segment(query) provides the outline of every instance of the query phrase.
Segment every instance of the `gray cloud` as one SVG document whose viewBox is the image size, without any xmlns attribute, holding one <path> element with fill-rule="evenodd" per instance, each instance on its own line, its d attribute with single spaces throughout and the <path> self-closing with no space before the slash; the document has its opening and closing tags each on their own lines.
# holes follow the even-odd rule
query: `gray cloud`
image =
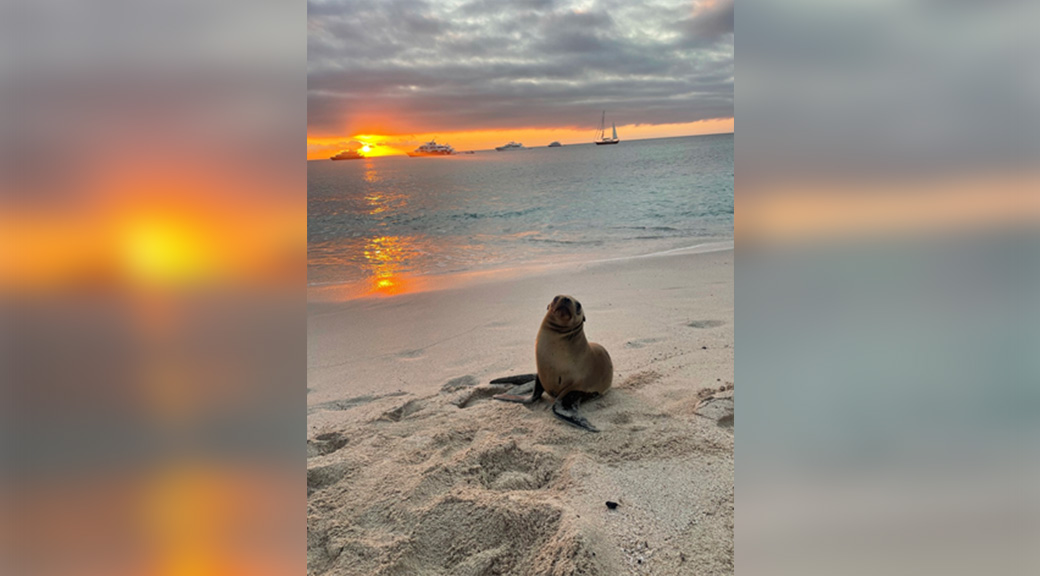
<svg viewBox="0 0 1040 576">
<path fill-rule="evenodd" d="M 595 123 L 599 109 L 606 108 L 619 123 L 664 124 L 733 116 L 733 0 L 717 1 L 709 7 L 671 0 L 650 4 L 602 0 L 583 10 L 570 0 L 529 0 L 521 2 L 393 0 L 378 2 L 311 0 L 308 4 L 308 124 L 311 134 L 328 135 L 372 130 L 414 132 L 545 126 L 585 127 Z M 368 123 L 378 117 L 379 126 Z"/>
<path fill-rule="evenodd" d="M 722 37 L 728 34 L 734 34 L 734 0 L 720 0 L 713 4 L 705 6 L 689 17 L 679 20 L 677 26 L 686 38 L 686 45 L 695 46 L 702 46 L 717 41 Z"/>
</svg>

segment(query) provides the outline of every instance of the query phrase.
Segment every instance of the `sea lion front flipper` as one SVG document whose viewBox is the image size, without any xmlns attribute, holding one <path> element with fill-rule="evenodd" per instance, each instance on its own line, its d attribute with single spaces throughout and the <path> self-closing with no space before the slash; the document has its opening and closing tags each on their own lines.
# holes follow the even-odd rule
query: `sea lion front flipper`
<svg viewBox="0 0 1040 576">
<path fill-rule="evenodd" d="M 583 417 L 578 412 L 579 403 L 584 394 L 577 391 L 571 391 L 556 400 L 552 407 L 552 411 L 555 416 L 568 423 L 591 432 L 599 432 L 599 430 L 593 426 Z"/>
<path fill-rule="evenodd" d="M 536 375 L 530 375 L 534 376 L 533 387 L 529 387 L 530 381 L 528 380 L 523 384 L 512 389 L 510 394 L 502 394 L 493 396 L 494 399 L 504 401 L 530 404 L 538 400 L 542 395 L 544 391 L 540 381 Z M 491 383 L 498 383 L 501 381 L 505 381 L 511 378 L 518 378 L 520 377 L 499 378 Z M 528 390 L 532 390 L 530 397 L 525 395 Z"/>
</svg>

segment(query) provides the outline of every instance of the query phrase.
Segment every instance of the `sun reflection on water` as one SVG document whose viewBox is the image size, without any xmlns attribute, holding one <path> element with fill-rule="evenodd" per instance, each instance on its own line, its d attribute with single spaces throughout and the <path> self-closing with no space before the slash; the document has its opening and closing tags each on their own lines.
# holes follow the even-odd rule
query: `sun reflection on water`
<svg viewBox="0 0 1040 576">
<path fill-rule="evenodd" d="M 408 263 L 416 259 L 421 253 L 418 238 L 396 235 L 381 235 L 366 239 L 363 251 L 366 273 L 367 292 L 374 295 L 395 295 L 410 291 L 414 283 L 407 278 L 406 271 Z M 380 218 L 379 227 L 386 227 L 392 217 L 408 205 L 408 198 L 403 194 L 381 190 L 375 190 L 366 194 L 365 199 L 369 206 L 368 215 Z M 364 178 L 367 183 L 378 183 L 381 179 L 380 175 L 373 165 L 367 165 Z"/>
<path fill-rule="evenodd" d="M 398 236 L 383 236 L 368 239 L 363 253 L 369 269 L 369 276 L 368 281 L 373 292 L 387 295 L 401 293 L 405 288 L 405 283 L 402 278 L 401 270 L 409 250 L 408 241 Z"/>
<path fill-rule="evenodd" d="M 379 181 L 380 177 L 378 172 L 375 168 L 374 164 L 371 159 L 365 158 L 365 167 L 364 180 L 369 183 L 375 183 Z"/>
</svg>

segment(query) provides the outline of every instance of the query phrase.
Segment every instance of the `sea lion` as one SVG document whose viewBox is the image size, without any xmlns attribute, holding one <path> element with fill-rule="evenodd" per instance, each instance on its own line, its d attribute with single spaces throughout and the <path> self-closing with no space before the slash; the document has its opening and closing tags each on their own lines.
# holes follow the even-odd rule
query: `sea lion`
<svg viewBox="0 0 1040 576">
<path fill-rule="evenodd" d="M 606 392 L 612 384 L 613 370 L 612 362 L 606 350 L 598 344 L 588 342 L 583 330 L 586 317 L 579 301 L 569 295 L 557 295 L 548 306 L 536 339 L 536 358 L 537 374 L 509 377 L 492 380 L 492 384 L 528 384 L 533 377 L 533 391 L 530 396 L 516 394 L 524 390 L 524 386 L 516 388 L 511 393 L 493 396 L 498 400 L 528 404 L 538 401 L 544 391 L 556 399 L 552 407 L 553 414 L 566 422 L 593 432 L 599 431 L 577 412 L 580 400 L 594 398 Z"/>
</svg>

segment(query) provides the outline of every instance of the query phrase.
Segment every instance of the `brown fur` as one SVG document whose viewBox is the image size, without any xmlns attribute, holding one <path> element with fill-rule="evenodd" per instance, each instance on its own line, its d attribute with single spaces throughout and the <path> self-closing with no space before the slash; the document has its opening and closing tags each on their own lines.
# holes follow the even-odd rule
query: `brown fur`
<svg viewBox="0 0 1040 576">
<path fill-rule="evenodd" d="M 550 395 L 559 398 L 571 391 L 602 394 L 610 388 L 613 375 L 612 362 L 606 350 L 600 344 L 588 342 L 584 333 L 585 315 L 578 300 L 566 295 L 556 297 L 549 306 L 540 328 L 536 342 L 536 362 L 538 375 L 544 389 Z"/>
</svg>

